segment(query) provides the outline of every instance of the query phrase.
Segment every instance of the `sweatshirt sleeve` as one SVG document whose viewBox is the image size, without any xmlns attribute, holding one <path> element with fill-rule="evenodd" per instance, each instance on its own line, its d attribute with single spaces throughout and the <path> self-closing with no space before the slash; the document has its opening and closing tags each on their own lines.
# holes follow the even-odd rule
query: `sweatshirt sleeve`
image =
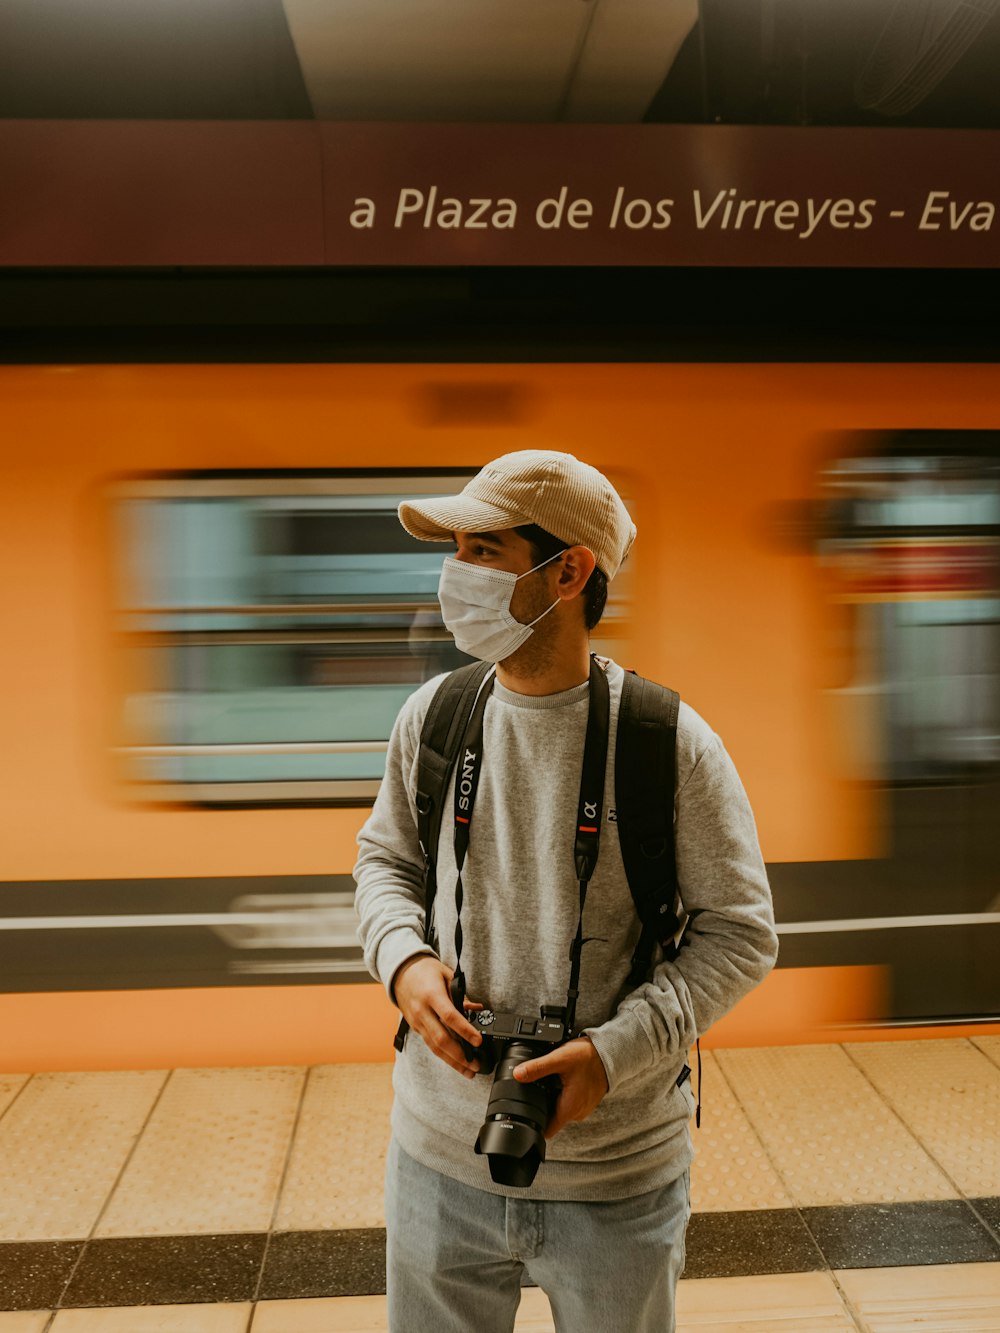
<svg viewBox="0 0 1000 1333">
<path fill-rule="evenodd" d="M 676 796 L 675 827 L 678 880 L 684 909 L 692 917 L 682 949 L 674 961 L 660 961 L 649 980 L 623 998 L 613 1019 L 587 1032 L 602 1058 L 612 1088 L 663 1060 L 676 1065 L 693 1043 L 769 973 L 778 955 L 770 892 L 752 811 L 736 769 L 717 736 L 706 727 L 707 739 Z"/>
<path fill-rule="evenodd" d="M 424 939 L 424 863 L 419 844 L 411 778 L 414 769 L 422 719 L 441 677 L 437 677 L 411 696 L 396 719 L 387 751 L 385 775 L 371 813 L 358 836 L 359 855 L 353 872 L 357 887 L 355 903 L 360 922 L 358 932 L 368 969 L 393 998 L 392 981 L 399 968 L 412 957 L 434 952 Z"/>
</svg>

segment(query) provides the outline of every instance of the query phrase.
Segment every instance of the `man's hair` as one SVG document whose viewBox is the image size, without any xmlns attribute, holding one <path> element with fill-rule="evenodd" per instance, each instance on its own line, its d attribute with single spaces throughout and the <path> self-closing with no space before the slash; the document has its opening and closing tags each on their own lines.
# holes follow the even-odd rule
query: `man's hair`
<svg viewBox="0 0 1000 1333">
<path fill-rule="evenodd" d="M 608 578 L 596 565 L 583 590 L 585 622 L 588 630 L 594 629 L 600 621 L 606 606 L 608 590 Z M 569 544 L 559 539 L 536 524 L 517 526 L 514 531 L 528 542 L 532 549 L 535 564 L 552 558 L 560 552 L 569 549 Z"/>
</svg>

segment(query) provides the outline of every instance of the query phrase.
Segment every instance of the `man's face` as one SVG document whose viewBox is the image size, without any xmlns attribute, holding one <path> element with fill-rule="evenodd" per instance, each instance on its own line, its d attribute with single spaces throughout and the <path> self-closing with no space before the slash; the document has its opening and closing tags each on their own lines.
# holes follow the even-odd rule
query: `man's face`
<svg viewBox="0 0 1000 1333">
<path fill-rule="evenodd" d="M 537 562 L 531 545 L 512 529 L 499 532 L 472 533 L 454 532 L 457 560 L 489 569 L 501 570 L 519 576 L 533 569 Z M 519 579 L 514 588 L 510 604 L 512 616 L 522 624 L 529 624 L 544 612 L 556 600 L 555 585 L 562 562 L 556 559 L 527 578 Z"/>
</svg>

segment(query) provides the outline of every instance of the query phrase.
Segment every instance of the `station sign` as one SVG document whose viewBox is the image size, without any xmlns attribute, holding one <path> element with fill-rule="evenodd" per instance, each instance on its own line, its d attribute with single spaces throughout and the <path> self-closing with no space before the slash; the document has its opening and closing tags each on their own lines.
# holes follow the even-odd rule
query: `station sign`
<svg viewBox="0 0 1000 1333">
<path fill-rule="evenodd" d="M 0 265 L 418 266 L 423 265 L 994 267 L 1000 265 L 1000 131 L 704 125 L 528 125 L 331 123 L 312 121 L 18 121 L 0 121 Z"/>
</svg>

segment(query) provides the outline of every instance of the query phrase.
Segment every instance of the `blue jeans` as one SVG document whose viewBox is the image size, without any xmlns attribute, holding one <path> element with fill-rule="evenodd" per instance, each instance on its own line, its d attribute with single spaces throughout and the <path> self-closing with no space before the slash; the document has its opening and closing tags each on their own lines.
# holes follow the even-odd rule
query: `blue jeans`
<svg viewBox="0 0 1000 1333">
<path fill-rule="evenodd" d="M 666 1187 L 629 1199 L 594 1203 L 538 1201 L 494 1195 L 455 1181 L 415 1162 L 393 1140 L 388 1153 L 386 1185 L 388 1327 L 391 1333 L 511 1333 L 520 1296 L 520 1281 L 524 1270 L 549 1298 L 557 1333 L 674 1333 L 676 1285 L 684 1265 L 684 1237 L 690 1210 L 688 1171 Z"/>
</svg>

